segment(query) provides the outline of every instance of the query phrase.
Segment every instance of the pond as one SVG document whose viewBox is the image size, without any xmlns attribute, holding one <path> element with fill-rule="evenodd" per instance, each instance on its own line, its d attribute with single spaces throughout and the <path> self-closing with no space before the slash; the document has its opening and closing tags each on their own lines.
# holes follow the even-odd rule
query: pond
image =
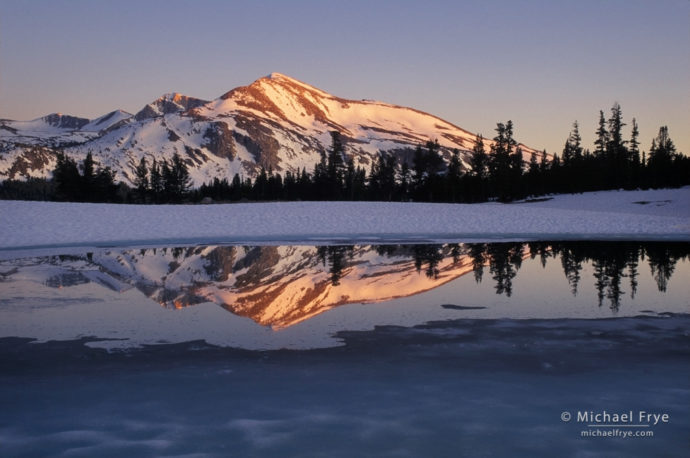
<svg viewBox="0 0 690 458">
<path fill-rule="evenodd" d="M 107 247 L 14 256 L 7 250 L 0 261 L 0 402 L 0 450 L 15 456 L 42 454 L 89 455 L 271 455 L 511 455 L 516 449 L 533 456 L 570 455 L 581 452 L 643 454 L 682 451 L 690 425 L 685 406 L 690 400 L 690 342 L 690 242 L 570 242 L 242 246 L 238 245 Z M 667 416 L 651 425 L 641 412 Z"/>
</svg>

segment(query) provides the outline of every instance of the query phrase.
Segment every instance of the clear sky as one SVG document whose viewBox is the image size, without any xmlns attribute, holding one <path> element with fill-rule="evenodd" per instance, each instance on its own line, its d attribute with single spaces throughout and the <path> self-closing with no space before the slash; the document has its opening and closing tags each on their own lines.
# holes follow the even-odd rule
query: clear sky
<svg viewBox="0 0 690 458">
<path fill-rule="evenodd" d="M 118 107 L 133 113 L 162 94 L 173 91 L 209 100 L 274 71 L 283 73 L 345 98 L 379 100 L 427 111 L 473 132 L 492 138 L 497 122 L 513 120 L 517 139 L 535 148 L 560 153 L 574 120 L 578 120 L 586 148 L 592 146 L 600 108 L 608 118 L 613 102 L 621 103 L 628 137 L 631 118 L 636 117 L 640 127 L 642 147 L 647 150 L 660 125 L 665 125 L 679 150 L 690 155 L 690 0 L 543 0 L 412 1 L 352 0 L 342 1 L 82 0 L 0 0 L 0 118 L 29 120 L 55 111 L 93 119 Z"/>
</svg>

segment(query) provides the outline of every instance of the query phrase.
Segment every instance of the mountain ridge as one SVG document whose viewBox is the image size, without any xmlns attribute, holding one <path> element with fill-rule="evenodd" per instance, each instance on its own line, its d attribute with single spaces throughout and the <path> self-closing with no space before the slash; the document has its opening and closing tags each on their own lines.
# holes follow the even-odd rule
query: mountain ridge
<svg viewBox="0 0 690 458">
<path fill-rule="evenodd" d="M 234 88 L 211 101 L 200 99 L 175 92 L 165 94 L 146 105 L 134 115 L 116 110 L 93 120 L 57 114 L 31 121 L 0 120 L 0 180 L 26 178 L 30 176 L 50 177 L 56 153 L 61 152 L 80 161 L 91 151 L 96 162 L 115 171 L 118 180 L 132 185 L 136 166 L 143 157 L 149 162 L 169 160 L 177 153 L 189 167 L 193 185 L 198 186 L 215 178 L 231 178 L 236 174 L 254 178 L 262 168 L 282 173 L 306 170 L 310 172 L 330 146 L 332 130 L 340 132 L 347 158 L 368 169 L 380 150 L 395 155 L 401 160 L 409 161 L 415 148 L 429 141 L 439 141 L 441 155 L 448 161 L 453 149 L 459 149 L 464 168 L 469 166 L 469 154 L 477 135 L 431 114 L 416 109 L 378 101 L 344 99 L 281 73 L 271 73 L 247 85 Z M 520 145 L 527 154 L 534 150 Z M 40 151 L 41 161 L 36 160 L 36 151 Z M 487 151 L 492 141 L 485 140 Z"/>
</svg>

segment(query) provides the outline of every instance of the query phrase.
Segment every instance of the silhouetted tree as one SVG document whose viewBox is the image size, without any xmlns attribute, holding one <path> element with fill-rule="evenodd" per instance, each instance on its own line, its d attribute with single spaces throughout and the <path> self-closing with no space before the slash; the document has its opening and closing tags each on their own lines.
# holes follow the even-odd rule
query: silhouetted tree
<svg viewBox="0 0 690 458">
<path fill-rule="evenodd" d="M 56 195 L 59 200 L 74 201 L 79 200 L 81 188 L 80 183 L 81 179 L 76 161 L 62 153 L 58 153 L 57 156 L 56 166 L 53 173 L 53 177 L 56 187 Z"/>
<path fill-rule="evenodd" d="M 331 131 L 332 145 L 328 152 L 326 176 L 329 186 L 328 198 L 331 200 L 339 200 L 342 198 L 343 188 L 343 181 L 345 172 L 344 149 L 341 139 L 340 131 Z"/>
<path fill-rule="evenodd" d="M 134 183 L 140 202 L 146 202 L 146 196 L 149 190 L 149 180 L 147 164 L 146 158 L 142 157 L 138 165 L 135 170 L 135 176 Z"/>
<path fill-rule="evenodd" d="M 513 197 L 513 193 L 510 185 L 513 183 L 514 161 L 511 157 L 517 142 L 513 139 L 513 122 L 509 120 L 506 124 L 498 123 L 496 129 L 497 135 L 494 137 L 488 165 L 489 169 L 491 192 L 499 201 L 510 201 Z"/>
<path fill-rule="evenodd" d="M 162 173 L 158 163 L 156 159 L 154 159 L 151 166 L 150 175 L 150 188 L 154 198 L 155 202 L 160 203 L 164 189 L 164 183 Z"/>
<path fill-rule="evenodd" d="M 655 139 L 653 139 L 649 154 L 647 168 L 649 175 L 649 180 L 650 186 L 654 188 L 661 187 L 665 185 L 677 186 L 672 177 L 674 177 L 673 163 L 676 152 L 675 146 L 669 135 L 667 126 L 661 126 Z"/>
<path fill-rule="evenodd" d="M 445 178 L 446 183 L 445 196 L 445 200 L 449 202 L 458 202 L 460 199 L 462 172 L 462 167 L 458 150 L 454 148 L 448 166 Z"/>
</svg>

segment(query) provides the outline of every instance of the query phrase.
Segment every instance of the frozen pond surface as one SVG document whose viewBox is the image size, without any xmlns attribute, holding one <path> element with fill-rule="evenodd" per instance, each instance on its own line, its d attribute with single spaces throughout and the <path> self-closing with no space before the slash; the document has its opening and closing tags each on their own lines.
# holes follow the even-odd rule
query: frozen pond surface
<svg viewBox="0 0 690 458">
<path fill-rule="evenodd" d="M 690 243 L 509 242 L 488 244 L 220 246 L 101 248 L 86 252 L 44 253 L 0 262 L 0 456 L 408 456 L 677 456 L 688 447 L 690 390 Z M 666 421 L 649 420 L 646 413 L 667 414 Z"/>
</svg>

